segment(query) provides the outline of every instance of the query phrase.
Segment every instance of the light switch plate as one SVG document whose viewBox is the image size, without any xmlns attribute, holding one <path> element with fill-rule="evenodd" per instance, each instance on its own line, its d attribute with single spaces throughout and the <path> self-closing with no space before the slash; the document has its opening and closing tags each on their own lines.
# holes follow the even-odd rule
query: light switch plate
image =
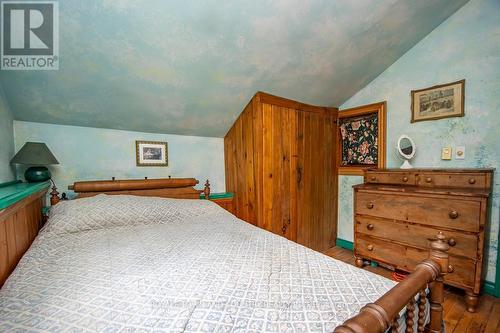
<svg viewBox="0 0 500 333">
<path fill-rule="evenodd" d="M 441 159 L 444 160 L 451 160 L 452 156 L 452 148 L 450 147 L 443 147 L 442 150 Z"/>
<path fill-rule="evenodd" d="M 460 160 L 466 159 L 465 158 L 465 146 L 457 146 L 456 148 L 455 155 L 455 159 Z"/>
</svg>

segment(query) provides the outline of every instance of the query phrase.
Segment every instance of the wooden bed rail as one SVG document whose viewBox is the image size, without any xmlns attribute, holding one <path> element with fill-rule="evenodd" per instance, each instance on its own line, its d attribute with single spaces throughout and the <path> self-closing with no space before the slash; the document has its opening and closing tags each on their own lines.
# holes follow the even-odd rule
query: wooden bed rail
<svg viewBox="0 0 500 333">
<path fill-rule="evenodd" d="M 360 310 L 359 314 L 349 319 L 335 329 L 333 333 L 384 333 L 391 327 L 391 332 L 397 332 L 399 315 L 400 311 L 406 306 L 407 310 L 406 323 L 406 332 L 412 332 L 415 321 L 414 316 L 415 304 L 415 297 L 418 293 L 420 297 L 418 308 L 418 327 L 417 332 L 428 332 L 437 333 L 442 331 L 443 306 L 444 296 L 443 276 L 453 269 L 449 265 L 448 254 L 449 246 L 444 235 L 440 232 L 435 239 L 431 242 L 429 258 L 416 266 L 415 270 L 402 281 L 373 303 L 369 303 Z M 430 322 L 425 326 L 425 317 L 426 289 L 429 284 L 430 292 Z"/>
</svg>

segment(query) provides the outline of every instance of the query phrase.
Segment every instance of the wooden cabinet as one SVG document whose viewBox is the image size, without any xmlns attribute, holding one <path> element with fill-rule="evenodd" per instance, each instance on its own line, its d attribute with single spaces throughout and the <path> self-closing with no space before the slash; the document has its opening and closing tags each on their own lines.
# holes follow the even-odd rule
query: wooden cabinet
<svg viewBox="0 0 500 333">
<path fill-rule="evenodd" d="M 225 152 L 226 184 L 227 190 L 235 194 L 235 213 L 239 218 L 316 250 L 323 250 L 335 245 L 336 227 L 337 180 L 334 148 L 337 132 L 336 125 L 337 109 L 313 106 L 259 92 L 251 100 L 224 138 Z"/>
<path fill-rule="evenodd" d="M 354 208 L 354 251 L 357 258 L 356 263 L 362 267 L 364 259 L 379 261 L 405 271 L 411 271 L 421 261 L 426 258 L 429 241 L 441 230 L 447 238 L 450 248 L 449 253 L 452 272 L 445 276 L 445 283 L 466 290 L 466 301 L 468 310 L 474 312 L 477 305 L 481 284 L 484 253 L 484 233 L 487 221 L 487 213 L 492 184 L 493 171 L 489 169 L 459 170 L 450 169 L 444 170 L 420 169 L 398 170 L 369 170 L 364 173 L 364 184 L 354 186 L 355 199 Z"/>
</svg>

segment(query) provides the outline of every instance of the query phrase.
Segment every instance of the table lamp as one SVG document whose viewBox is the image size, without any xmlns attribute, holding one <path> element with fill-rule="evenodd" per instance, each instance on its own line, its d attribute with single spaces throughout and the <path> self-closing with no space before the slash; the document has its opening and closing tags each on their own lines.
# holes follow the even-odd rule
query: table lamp
<svg viewBox="0 0 500 333">
<path fill-rule="evenodd" d="M 27 182 L 41 182 L 49 180 L 51 177 L 50 171 L 47 169 L 46 165 L 60 164 L 59 163 L 45 143 L 33 142 L 27 142 L 17 153 L 12 159 L 10 163 L 32 165 L 28 169 L 27 168 L 24 175 Z"/>
</svg>

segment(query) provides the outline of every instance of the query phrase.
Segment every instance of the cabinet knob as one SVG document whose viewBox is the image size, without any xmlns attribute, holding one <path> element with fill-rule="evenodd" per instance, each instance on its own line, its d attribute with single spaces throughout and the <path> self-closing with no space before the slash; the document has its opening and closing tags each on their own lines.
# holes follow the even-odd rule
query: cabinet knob
<svg viewBox="0 0 500 333">
<path fill-rule="evenodd" d="M 456 244 L 456 240 L 452 238 L 451 237 L 448 241 L 449 246 L 454 247 Z"/>
<path fill-rule="evenodd" d="M 365 227 L 369 230 L 373 230 L 374 229 L 374 225 L 373 224 L 369 224 Z"/>
<path fill-rule="evenodd" d="M 458 218 L 459 215 L 457 211 L 454 210 L 449 212 L 449 216 L 451 219 L 455 219 Z"/>
<path fill-rule="evenodd" d="M 403 182 L 408 182 L 408 180 L 409 180 L 407 176 L 405 176 L 402 178 Z"/>
<path fill-rule="evenodd" d="M 370 244 L 367 246 L 367 250 L 369 251 L 373 251 L 374 247 L 372 244 Z"/>
<path fill-rule="evenodd" d="M 454 267 L 451 265 L 449 265 L 448 268 L 448 273 L 453 273 L 454 271 Z"/>
<path fill-rule="evenodd" d="M 425 182 L 430 183 L 432 182 L 432 178 L 430 177 L 426 177 L 425 180 Z"/>
<path fill-rule="evenodd" d="M 369 209 L 373 209 L 374 205 L 372 202 L 368 202 L 370 203 L 367 203 L 366 207 Z"/>
<path fill-rule="evenodd" d="M 468 181 L 470 185 L 471 184 L 472 185 L 476 183 L 476 180 L 474 178 L 470 178 Z"/>
<path fill-rule="evenodd" d="M 371 181 L 375 181 L 376 179 L 376 177 L 375 176 L 371 176 L 370 179 Z"/>
</svg>

